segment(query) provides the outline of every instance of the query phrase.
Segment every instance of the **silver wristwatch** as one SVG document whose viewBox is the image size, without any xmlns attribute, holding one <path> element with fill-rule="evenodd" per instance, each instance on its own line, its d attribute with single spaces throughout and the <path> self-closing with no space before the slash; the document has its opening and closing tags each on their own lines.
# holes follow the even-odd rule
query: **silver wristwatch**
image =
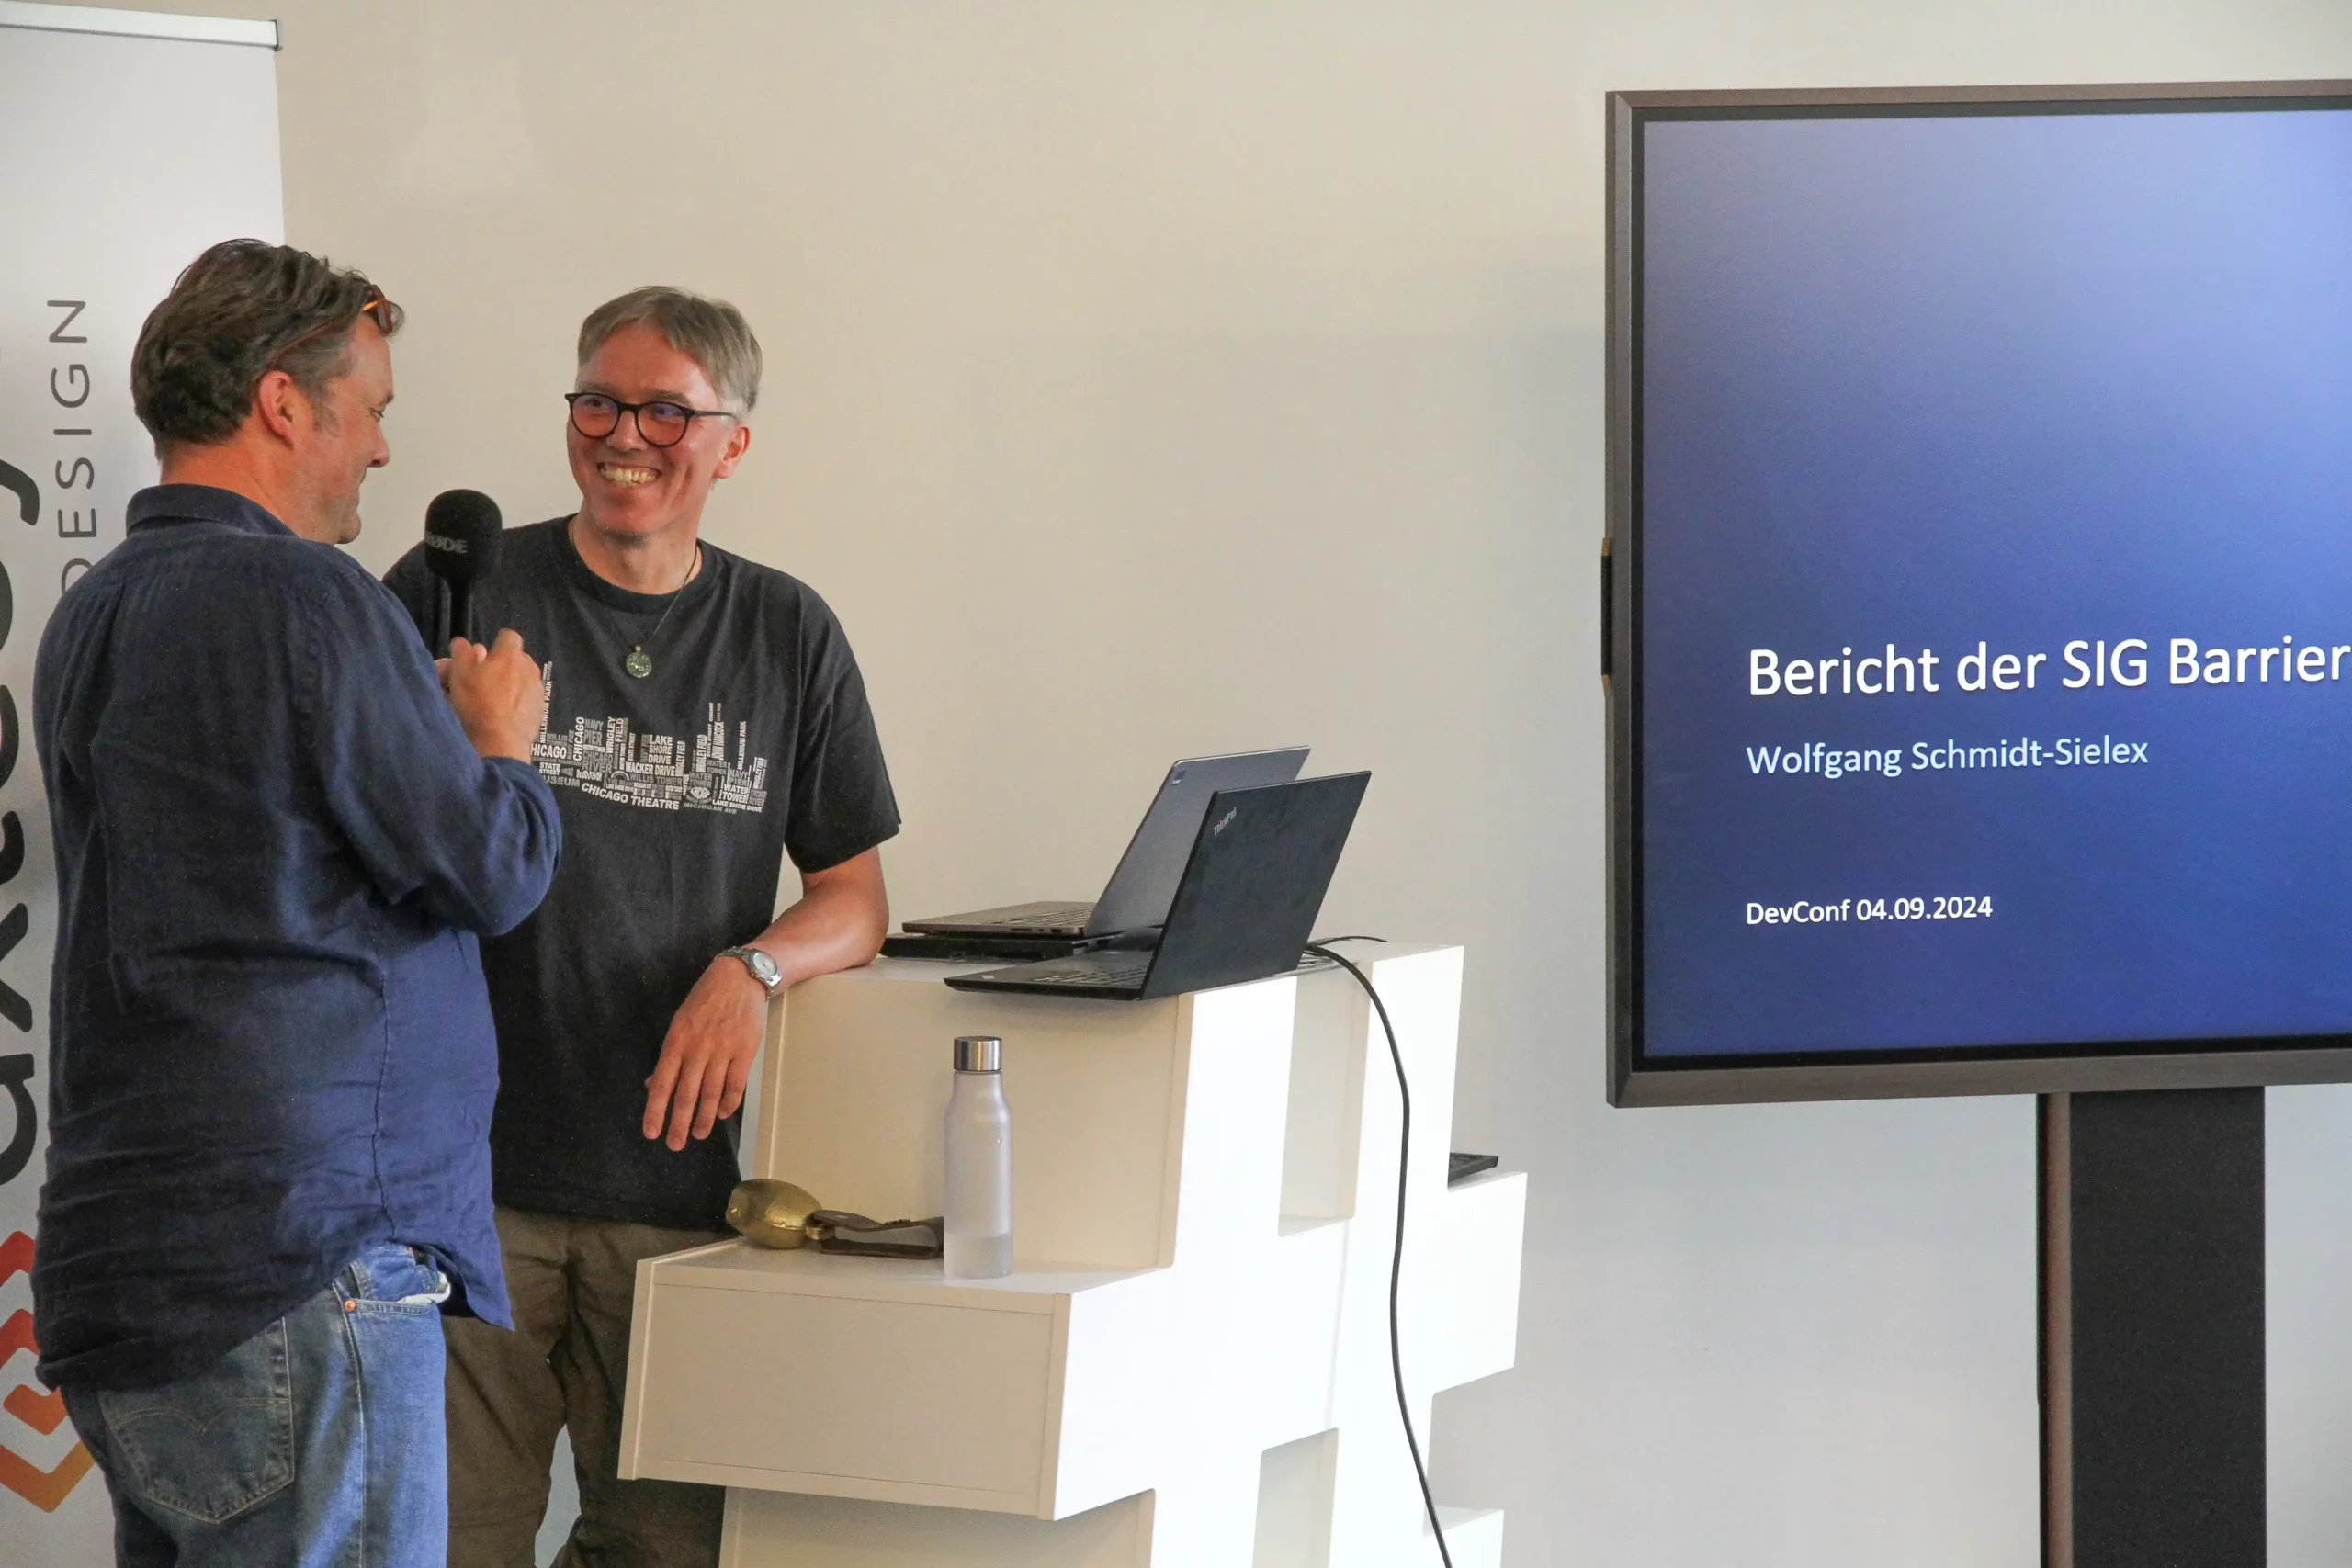
<svg viewBox="0 0 2352 1568">
<path fill-rule="evenodd" d="M 739 959 L 761 985 L 771 1000 L 776 993 L 782 978 L 780 969 L 775 959 L 763 951 L 750 946 L 734 946 L 724 950 L 717 956 Z"/>
</svg>

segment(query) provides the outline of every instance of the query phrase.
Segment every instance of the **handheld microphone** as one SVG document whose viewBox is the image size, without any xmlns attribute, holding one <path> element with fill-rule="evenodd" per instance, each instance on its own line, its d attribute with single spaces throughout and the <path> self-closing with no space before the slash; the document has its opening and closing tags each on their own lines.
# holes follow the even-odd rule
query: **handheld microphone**
<svg viewBox="0 0 2352 1568">
<path fill-rule="evenodd" d="M 441 492 L 428 505 L 424 532 L 427 566 L 447 586 L 449 594 L 448 635 L 476 640 L 470 615 L 473 584 L 492 574 L 503 537 L 503 520 L 498 506 L 491 498 L 476 491 L 460 489 Z M 444 637 L 436 653 L 446 655 L 449 637 Z"/>
</svg>

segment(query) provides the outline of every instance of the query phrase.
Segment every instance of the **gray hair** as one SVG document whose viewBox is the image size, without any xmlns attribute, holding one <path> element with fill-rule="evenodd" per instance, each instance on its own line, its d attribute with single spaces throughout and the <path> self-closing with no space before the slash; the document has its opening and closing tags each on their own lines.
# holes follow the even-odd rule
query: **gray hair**
<svg viewBox="0 0 2352 1568">
<path fill-rule="evenodd" d="M 693 358 L 702 368 L 723 400 L 737 412 L 748 413 L 756 404 L 763 367 L 762 350 L 744 315 L 732 304 L 670 287 L 650 286 L 631 290 L 598 307 L 582 321 L 578 341 L 578 363 L 582 368 L 617 331 L 639 323 L 652 325 L 673 347 Z"/>
<path fill-rule="evenodd" d="M 176 447 L 215 445 L 232 437 L 249 415 L 259 382 L 272 370 L 284 370 L 329 419 L 324 387 L 350 368 L 350 333 L 362 313 L 371 313 L 387 336 L 398 331 L 403 315 L 364 276 L 302 251 L 250 238 L 224 241 L 210 246 L 181 273 L 168 294 L 147 316 L 132 353 L 131 387 L 135 412 L 163 456 Z"/>
</svg>

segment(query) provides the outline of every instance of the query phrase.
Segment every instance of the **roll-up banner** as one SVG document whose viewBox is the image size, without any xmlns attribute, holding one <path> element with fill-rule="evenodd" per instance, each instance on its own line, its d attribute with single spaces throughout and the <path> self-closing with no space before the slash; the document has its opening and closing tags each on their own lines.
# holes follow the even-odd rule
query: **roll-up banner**
<svg viewBox="0 0 2352 1568">
<path fill-rule="evenodd" d="M 47 1129 L 49 976 L 56 924 L 56 885 L 50 827 L 28 723 L 34 656 L 44 626 L 66 586 L 122 538 L 126 502 L 157 473 L 153 452 L 131 409 L 128 361 L 141 321 L 178 273 L 208 243 L 238 235 L 281 239 L 282 209 L 275 71 L 276 25 L 0 0 L 0 1562 L 42 1568 L 96 1568 L 113 1560 L 107 1499 L 58 1396 L 39 1382 L 29 1283 Z"/>
</svg>

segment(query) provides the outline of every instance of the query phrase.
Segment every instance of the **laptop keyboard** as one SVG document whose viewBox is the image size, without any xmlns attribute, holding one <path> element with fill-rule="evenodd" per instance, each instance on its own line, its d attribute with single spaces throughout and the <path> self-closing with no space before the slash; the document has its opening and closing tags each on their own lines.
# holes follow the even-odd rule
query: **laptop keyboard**
<svg viewBox="0 0 2352 1568">
<path fill-rule="evenodd" d="M 1148 952 L 1091 957 L 1084 961 L 1050 961 L 1023 968 L 1019 977 L 1024 982 L 1077 987 L 1130 988 L 1140 985 L 1149 966 L 1152 955 Z"/>
<path fill-rule="evenodd" d="M 1148 972 L 1153 956 L 1149 952 L 1092 953 L 1069 959 L 1046 961 L 1022 967 L 1017 974 L 1021 982 L 1074 988 L 1129 989 L 1140 987 Z M 1334 966 L 1330 961 L 1315 954 L 1303 953 L 1298 964 L 1288 973 L 1306 974 Z"/>
<path fill-rule="evenodd" d="M 1051 909 L 1010 918 L 1001 922 L 1002 928 L 1010 930 L 1032 930 L 1043 928 L 1057 930 L 1082 928 L 1091 909 L 1091 905 L 1069 905 Z"/>
</svg>

